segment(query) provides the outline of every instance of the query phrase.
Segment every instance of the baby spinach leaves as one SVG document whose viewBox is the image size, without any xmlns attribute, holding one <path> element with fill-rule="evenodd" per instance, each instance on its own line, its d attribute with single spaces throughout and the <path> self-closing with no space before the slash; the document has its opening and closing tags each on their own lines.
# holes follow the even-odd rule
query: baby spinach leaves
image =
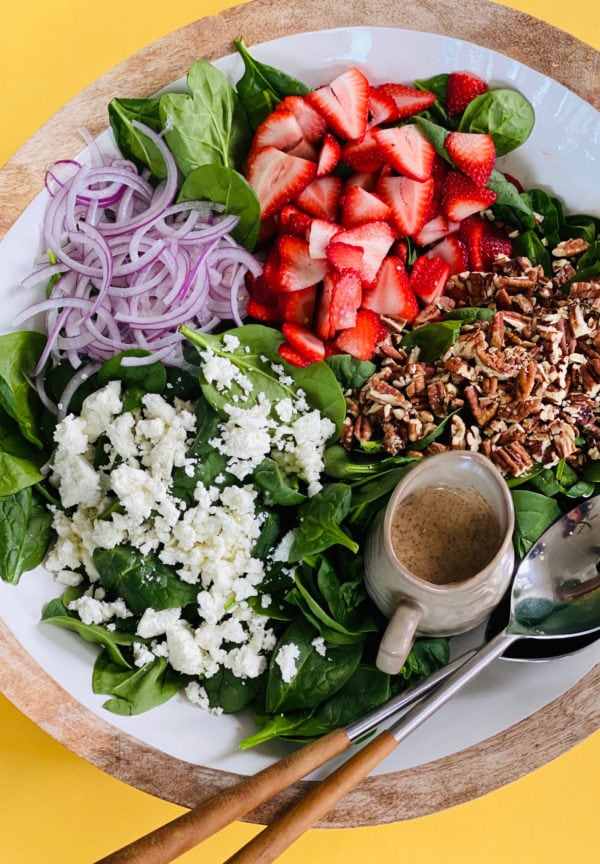
<svg viewBox="0 0 600 864">
<path fill-rule="evenodd" d="M 7 582 L 16 584 L 23 573 L 33 569 L 42 562 L 51 539 L 51 514 L 33 488 L 29 486 L 11 495 L 0 497 L 0 578 Z"/>
<path fill-rule="evenodd" d="M 92 684 L 94 693 L 104 694 L 112 696 L 102 705 L 105 709 L 115 714 L 129 716 L 140 714 L 160 705 L 172 698 L 183 686 L 183 677 L 172 669 L 165 658 L 159 657 L 139 668 L 127 670 L 112 661 L 107 653 L 101 651 L 96 660 L 93 671 Z"/>
<path fill-rule="evenodd" d="M 461 118 L 458 130 L 473 133 L 488 133 L 493 139 L 497 156 L 502 156 L 524 143 L 530 135 L 535 122 L 535 113 L 533 107 L 523 94 L 515 90 L 503 88 L 490 90 L 474 98 L 466 108 Z"/>
<path fill-rule="evenodd" d="M 288 560 L 294 562 L 316 554 L 336 544 L 344 546 L 354 552 L 358 551 L 358 544 L 340 525 L 349 512 L 352 492 L 349 486 L 339 483 L 330 483 L 298 509 L 298 523 Z"/>
<path fill-rule="evenodd" d="M 133 122 L 140 123 L 156 132 L 161 132 L 162 124 L 159 111 L 159 98 L 139 99 L 113 98 L 108 107 L 109 122 L 118 147 L 121 153 L 132 161 L 140 171 L 150 169 L 151 175 L 158 180 L 166 178 L 166 167 L 163 158 L 155 144 Z"/>
</svg>

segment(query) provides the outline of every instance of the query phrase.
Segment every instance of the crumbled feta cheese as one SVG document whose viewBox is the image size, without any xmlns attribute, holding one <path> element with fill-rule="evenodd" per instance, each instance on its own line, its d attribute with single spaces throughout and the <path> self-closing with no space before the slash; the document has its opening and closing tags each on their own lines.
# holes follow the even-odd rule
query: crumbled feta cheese
<svg viewBox="0 0 600 864">
<path fill-rule="evenodd" d="M 150 638 L 165 634 L 168 628 L 174 625 L 180 619 L 181 613 L 181 608 L 172 608 L 156 611 L 151 608 L 147 608 L 144 612 L 137 626 L 136 634 L 144 638 Z"/>
<path fill-rule="evenodd" d="M 323 657 L 326 655 L 326 648 L 325 641 L 323 637 L 317 637 L 312 640 L 311 644 L 314 648 L 317 653 L 318 654 Z"/>
<path fill-rule="evenodd" d="M 277 652 L 274 659 L 281 671 L 282 680 L 286 683 L 291 683 L 297 672 L 297 667 L 296 662 L 300 654 L 300 650 L 298 646 L 292 642 L 281 647 Z"/>
<path fill-rule="evenodd" d="M 75 611 L 84 624 L 102 624 L 116 617 L 122 619 L 131 617 L 132 613 L 128 610 L 124 601 L 119 599 L 111 602 L 97 599 L 88 595 L 84 595 L 74 600 L 69 603 L 68 608 L 71 611 Z"/>
</svg>

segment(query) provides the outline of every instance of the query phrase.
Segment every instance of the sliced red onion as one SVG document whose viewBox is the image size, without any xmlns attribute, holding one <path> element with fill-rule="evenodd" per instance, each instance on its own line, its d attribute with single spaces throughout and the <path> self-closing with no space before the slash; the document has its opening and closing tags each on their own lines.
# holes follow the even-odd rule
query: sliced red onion
<svg viewBox="0 0 600 864">
<path fill-rule="evenodd" d="M 258 276 L 263 269 L 259 262 L 233 240 L 230 234 L 239 218 L 222 212 L 222 206 L 203 201 L 174 202 L 178 181 L 177 166 L 162 137 L 143 125 L 134 124 L 151 139 L 163 156 L 167 171 L 166 179 L 154 189 L 132 164 L 121 158 L 90 166 L 66 160 L 48 169 L 46 180 L 50 197 L 43 225 L 43 248 L 56 259 L 38 267 L 22 283 L 28 288 L 60 275 L 49 298 L 34 305 L 15 319 L 15 325 L 39 313 L 45 313 L 48 340 L 38 370 L 51 358 L 56 362 L 66 360 L 78 369 L 89 357 L 98 362 L 132 347 L 152 351 L 150 358 L 129 358 L 128 364 L 151 362 L 159 358 L 169 365 L 184 366 L 179 326 L 183 324 L 209 332 L 225 320 L 242 324 L 248 299 L 244 281 L 247 271 Z"/>
</svg>

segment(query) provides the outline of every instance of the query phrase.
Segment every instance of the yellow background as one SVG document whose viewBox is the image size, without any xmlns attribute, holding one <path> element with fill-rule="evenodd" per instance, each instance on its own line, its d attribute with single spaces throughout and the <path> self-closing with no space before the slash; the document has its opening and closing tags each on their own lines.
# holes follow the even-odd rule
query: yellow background
<svg viewBox="0 0 600 864">
<path fill-rule="evenodd" d="M 508 787 L 457 808 L 408 822 L 355 830 L 312 830 L 279 859 L 285 864 L 348 864 L 407 861 L 425 864 L 524 862 L 531 864 L 591 864 L 600 861 L 600 737 L 600 732 L 563 756 Z M 224 0 L 142 0 L 20 0 L 4 4 L 0 32 L 0 165 L 4 163 L 41 124 L 75 94 L 126 57 L 169 32 L 233 4 Z M 0 695 L 0 861 L 10 864 L 86 864 L 183 812 L 180 808 L 137 791 L 83 762 L 41 731 Z M 565 4 L 563 0 L 515 0 L 507 4 L 564 29 L 600 50 L 600 17 L 596 0 Z M 179 859 L 184 864 L 218 864 L 258 831 L 258 827 L 239 822 Z"/>
</svg>

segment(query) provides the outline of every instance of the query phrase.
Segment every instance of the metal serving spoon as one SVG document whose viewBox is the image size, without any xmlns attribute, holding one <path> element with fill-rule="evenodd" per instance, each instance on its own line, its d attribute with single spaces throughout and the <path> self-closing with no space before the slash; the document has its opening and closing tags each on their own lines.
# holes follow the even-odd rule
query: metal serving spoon
<svg viewBox="0 0 600 864">
<path fill-rule="evenodd" d="M 274 860 L 302 834 L 324 815 L 419 726 L 514 643 L 523 637 L 533 639 L 553 639 L 585 635 L 600 630 L 600 495 L 579 505 L 552 525 L 533 546 L 522 562 L 513 582 L 509 623 L 456 672 L 387 730 L 382 732 L 312 790 L 299 802 L 231 857 L 225 864 L 265 864 Z"/>
</svg>

